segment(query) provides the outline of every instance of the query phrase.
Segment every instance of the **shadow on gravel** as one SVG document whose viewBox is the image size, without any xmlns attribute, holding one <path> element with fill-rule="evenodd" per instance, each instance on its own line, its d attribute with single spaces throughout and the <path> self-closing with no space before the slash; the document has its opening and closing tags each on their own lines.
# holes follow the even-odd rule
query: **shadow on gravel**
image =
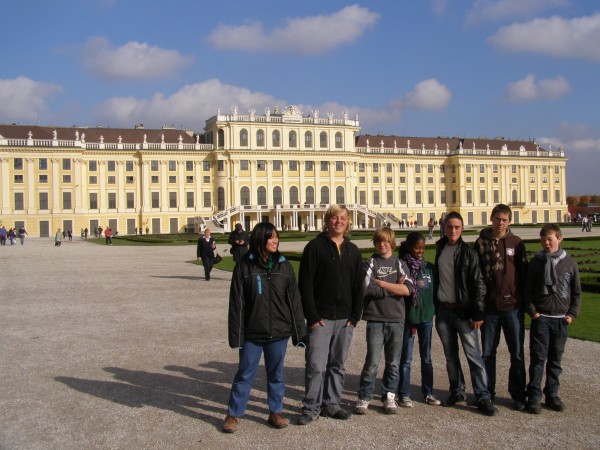
<svg viewBox="0 0 600 450">
<path fill-rule="evenodd" d="M 170 276 L 150 275 L 150 277 L 155 278 L 173 279 L 194 280 L 199 280 L 204 279 L 204 276 L 177 276 L 179 275 Z"/>
</svg>

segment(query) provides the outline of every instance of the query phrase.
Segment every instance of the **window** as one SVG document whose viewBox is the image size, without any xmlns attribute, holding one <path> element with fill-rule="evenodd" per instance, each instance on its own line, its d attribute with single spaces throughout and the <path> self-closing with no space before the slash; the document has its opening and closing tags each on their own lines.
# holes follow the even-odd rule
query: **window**
<svg viewBox="0 0 600 450">
<path fill-rule="evenodd" d="M 470 204 L 471 204 L 473 203 L 473 199 L 472 190 L 468 189 L 469 190 L 466 190 L 467 203 Z"/>
<path fill-rule="evenodd" d="M 257 147 L 264 147 L 265 143 L 264 138 L 264 130 L 261 129 L 256 132 Z"/>
<path fill-rule="evenodd" d="M 62 159 L 62 166 L 63 170 L 71 170 L 71 161 L 72 160 L 64 158 L 66 159 Z"/>
<path fill-rule="evenodd" d="M 542 177 L 542 181 L 543 183 L 547 183 L 547 177 Z"/>
<path fill-rule="evenodd" d="M 498 173 L 498 166 L 497 164 L 493 164 L 492 172 L 494 173 Z"/>
<path fill-rule="evenodd" d="M 266 160 L 257 160 L 257 170 L 260 171 L 266 171 Z"/>
<path fill-rule="evenodd" d="M 480 190 L 480 197 L 479 202 L 482 203 L 482 204 L 486 202 L 486 191 L 484 190 Z"/>
<path fill-rule="evenodd" d="M 422 204 L 422 194 L 420 190 L 416 190 L 415 193 L 415 200 L 416 204 Z"/>
<path fill-rule="evenodd" d="M 429 190 L 428 193 L 428 204 L 434 204 L 435 202 L 435 194 L 433 190 Z"/>
<path fill-rule="evenodd" d="M 466 177 L 466 181 L 467 183 L 471 183 L 472 181 L 472 177 L 468 176 L 470 177 Z"/>
<path fill-rule="evenodd" d="M 378 173 L 379 171 L 379 164 L 377 163 L 373 163 L 372 168 L 374 173 Z"/>
<path fill-rule="evenodd" d="M 481 183 L 485 183 L 485 177 L 479 177 L 479 182 Z"/>
<path fill-rule="evenodd" d="M 335 148 L 337 149 L 341 149 L 343 145 L 342 142 L 342 134 L 341 132 L 337 132 L 335 135 Z"/>
<path fill-rule="evenodd" d="M 24 194 L 21 192 L 15 192 L 14 195 L 14 209 L 17 210 L 24 210 Z"/>
<path fill-rule="evenodd" d="M 267 204 L 266 188 L 263 186 L 259 186 L 257 189 L 257 199 L 258 205 L 263 205 L 263 206 Z"/>
<path fill-rule="evenodd" d="M 452 174 L 456 173 L 456 166 L 453 164 L 451 167 L 451 172 Z"/>
<path fill-rule="evenodd" d="M 444 191 L 440 191 L 440 201 L 442 204 L 446 204 L 446 191 L 442 190 Z"/>
<path fill-rule="evenodd" d="M 210 161 L 203 161 L 203 171 L 210 171 L 211 168 Z"/>
<path fill-rule="evenodd" d="M 174 184 L 177 183 L 177 176 L 175 175 L 169 175 L 168 177 L 168 181 L 170 184 Z"/>
<path fill-rule="evenodd" d="M 224 167 L 224 162 L 223 160 L 219 160 L 218 162 L 217 160 L 217 169 L 219 172 L 223 172 L 225 170 Z"/>
<path fill-rule="evenodd" d="M 535 173 L 535 167 L 534 165 L 530 165 L 529 167 L 529 171 L 531 174 Z"/>
<path fill-rule="evenodd" d="M 363 172 L 365 172 L 365 164 L 363 163 L 359 163 L 359 172 L 365 173 Z"/>
<path fill-rule="evenodd" d="M 40 192 L 39 195 L 39 209 L 42 210 L 48 210 L 48 193 L 46 192 Z"/>
<path fill-rule="evenodd" d="M 560 182 L 560 178 L 559 177 L 555 177 L 555 182 L 558 183 Z"/>
<path fill-rule="evenodd" d="M 194 176 L 192 175 L 187 175 L 186 178 L 186 183 L 188 183 L 189 184 L 194 182 Z"/>
<path fill-rule="evenodd" d="M 108 161 L 107 164 L 107 170 L 110 172 L 115 172 L 116 170 L 116 162 L 114 161 Z"/>
<path fill-rule="evenodd" d="M 208 208 L 210 208 L 212 204 L 211 195 L 211 193 L 205 191 L 203 194 L 203 207 Z"/>
<path fill-rule="evenodd" d="M 272 146 L 275 147 L 280 147 L 280 133 L 278 130 L 274 130 L 272 133 Z"/>
<path fill-rule="evenodd" d="M 379 183 L 379 178 L 380 177 L 377 176 L 373 177 L 373 183 Z"/>
<path fill-rule="evenodd" d="M 126 176 L 126 184 L 133 184 L 134 182 L 134 176 Z"/>
<path fill-rule="evenodd" d="M 359 183 L 365 183 L 366 181 L 366 177 L 362 176 L 360 177 L 359 178 Z"/>
<path fill-rule="evenodd" d="M 127 192 L 126 195 L 126 208 L 132 209 L 135 208 L 135 196 L 134 192 Z"/>
<path fill-rule="evenodd" d="M 116 193 L 108 193 L 108 208 L 111 209 L 115 209 L 117 208 Z"/>
<path fill-rule="evenodd" d="M 511 170 L 513 174 L 517 173 L 517 167 L 516 165 L 512 165 Z"/>
<path fill-rule="evenodd" d="M 445 173 L 445 165 L 441 164 L 443 165 L 440 165 L 440 173 L 443 174 Z"/>
<path fill-rule="evenodd" d="M 71 175 L 63 175 L 63 183 L 71 183 Z"/>
<path fill-rule="evenodd" d="M 457 203 L 457 194 L 456 190 L 452 190 L 452 203 L 455 204 Z"/>
<path fill-rule="evenodd" d="M 386 183 L 390 184 L 391 183 L 393 182 L 393 177 L 389 176 L 387 177 L 386 178 Z"/>
<path fill-rule="evenodd" d="M 115 176 L 108 176 L 107 179 L 107 183 L 110 184 L 116 184 L 116 180 Z"/>
<path fill-rule="evenodd" d="M 434 165 L 432 164 L 428 164 L 427 171 L 427 173 L 432 174 L 434 173 Z"/>
<path fill-rule="evenodd" d="M 320 170 L 323 171 L 328 171 L 329 169 L 329 162 L 325 161 L 321 161 L 320 166 L 321 166 Z"/>
<path fill-rule="evenodd" d="M 150 164 L 151 170 L 152 171 L 158 171 L 159 169 L 159 161 L 157 160 L 151 160 Z"/>
<path fill-rule="evenodd" d="M 536 199 L 535 190 L 531 190 L 530 193 L 530 201 L 531 203 L 535 203 Z"/>
<path fill-rule="evenodd" d="M 289 161 L 289 170 L 292 171 L 298 171 L 298 161 Z"/>
<path fill-rule="evenodd" d="M 249 160 L 240 160 L 240 170 L 249 170 Z"/>
<path fill-rule="evenodd" d="M 188 171 L 193 171 L 194 169 L 194 162 L 192 161 L 186 161 L 185 164 L 185 170 Z"/>
<path fill-rule="evenodd" d="M 203 183 L 210 183 L 210 176 L 203 176 Z"/>
<path fill-rule="evenodd" d="M 14 175 L 14 183 L 18 183 L 20 184 L 24 182 L 24 178 L 22 174 L 17 174 L 19 175 Z"/>
<path fill-rule="evenodd" d="M 467 163 L 465 167 L 466 171 L 466 173 L 472 173 L 472 165 L 469 163 Z"/>
<path fill-rule="evenodd" d="M 195 207 L 194 206 L 194 192 L 192 191 L 187 191 L 186 194 L 186 207 L 191 208 Z"/>
<path fill-rule="evenodd" d="M 296 186 L 292 186 L 289 190 L 290 203 L 293 204 L 299 204 L 298 192 L 298 188 Z"/>
<path fill-rule="evenodd" d="M 342 186 L 338 186 L 336 189 L 336 203 L 340 204 L 344 204 L 345 202 L 345 192 L 343 187 Z"/>
<path fill-rule="evenodd" d="M 168 161 L 168 170 L 172 172 L 177 170 L 177 162 L 173 160 L 169 160 L 171 161 Z"/>
<path fill-rule="evenodd" d="M 306 131 L 308 132 L 305 132 L 305 148 L 312 148 L 312 134 L 310 131 Z"/>
<path fill-rule="evenodd" d="M 560 173 L 560 169 L 559 166 L 555 166 L 554 168 L 554 172 L 555 174 L 559 174 Z"/>
<path fill-rule="evenodd" d="M 151 183 L 158 184 L 159 182 L 159 176 L 155 175 L 153 176 L 151 176 Z"/>
<path fill-rule="evenodd" d="M 94 172 L 97 171 L 97 161 L 93 160 L 92 160 L 88 162 L 88 169 L 90 172 Z"/>
<path fill-rule="evenodd" d="M 415 173 L 421 173 L 421 164 L 415 164 Z"/>
<path fill-rule="evenodd" d="M 313 162 L 311 161 L 306 161 L 305 164 L 305 171 L 313 171 Z"/>
<path fill-rule="evenodd" d="M 329 204 L 330 202 L 329 193 L 329 189 L 327 186 L 323 186 L 322 188 L 321 186 L 321 204 Z"/>
<path fill-rule="evenodd" d="M 485 168 L 484 164 L 480 164 L 480 165 L 479 169 L 480 173 L 484 173 L 485 172 Z"/>
<path fill-rule="evenodd" d="M 47 170 L 48 168 L 48 162 L 46 158 L 41 158 L 40 160 L 39 158 L 38 166 L 39 170 Z"/>
<path fill-rule="evenodd" d="M 89 209 L 98 209 L 98 194 L 96 193 L 90 193 L 89 196 Z"/>
<path fill-rule="evenodd" d="M 561 200 L 560 190 L 556 189 L 558 190 L 555 190 L 555 202 L 560 202 Z"/>
<path fill-rule="evenodd" d="M 62 198 L 63 200 L 63 209 L 70 209 L 72 208 L 71 199 L 71 192 L 63 192 Z"/>
<path fill-rule="evenodd" d="M 406 177 L 402 176 L 401 178 L 400 176 L 400 183 L 406 183 Z"/>
<path fill-rule="evenodd" d="M 444 183 L 446 182 L 446 178 L 445 177 L 441 177 L 440 179 L 440 183 Z"/>
<path fill-rule="evenodd" d="M 379 205 L 380 203 L 380 195 L 379 190 L 374 190 L 373 193 L 373 202 L 375 205 Z"/>
<path fill-rule="evenodd" d="M 542 202 L 544 203 L 548 203 L 548 192 L 545 188 L 543 191 L 542 189 Z"/>
<path fill-rule="evenodd" d="M 316 203 L 315 202 L 314 193 L 314 188 L 311 186 L 307 186 L 305 190 L 305 203 L 312 204 Z"/>
<path fill-rule="evenodd" d="M 386 201 L 387 205 L 393 205 L 393 190 L 387 190 L 386 193 Z"/>
<path fill-rule="evenodd" d="M 282 169 L 282 161 L 280 160 L 274 160 L 273 163 L 273 170 L 276 171 L 281 171 Z"/>
<path fill-rule="evenodd" d="M 497 177 L 493 177 L 493 183 L 496 183 L 497 184 L 499 180 L 500 179 L 496 176 Z"/>
<path fill-rule="evenodd" d="M 245 147 L 249 146 L 248 145 L 248 132 L 246 129 L 242 129 L 241 131 L 240 129 L 240 146 Z"/>
<path fill-rule="evenodd" d="M 406 171 L 406 165 L 405 163 L 401 163 L 400 166 L 400 171 L 401 173 L 405 173 Z"/>
<path fill-rule="evenodd" d="M 282 194 L 282 190 L 280 186 L 277 186 L 273 188 L 273 203 L 276 205 L 281 205 L 283 201 Z"/>
<path fill-rule="evenodd" d="M 366 191 L 360 191 L 359 194 L 359 204 L 364 205 L 366 204 Z"/>
<path fill-rule="evenodd" d="M 544 165 L 542 167 L 542 173 L 545 174 L 547 173 L 547 167 L 548 166 Z"/>
<path fill-rule="evenodd" d="M 125 164 L 125 170 L 128 172 L 132 172 L 134 169 L 134 162 L 132 161 L 126 161 Z"/>
<path fill-rule="evenodd" d="M 320 133 L 320 148 L 327 148 L 327 133 L 324 131 Z"/>
<path fill-rule="evenodd" d="M 290 131 L 289 136 L 289 147 L 294 148 L 298 147 L 297 146 L 297 135 L 295 131 Z"/>
<path fill-rule="evenodd" d="M 241 188 L 240 193 L 240 197 L 241 205 L 250 205 L 250 192 L 248 187 L 245 186 Z"/>
<path fill-rule="evenodd" d="M 21 158 L 14 158 L 13 164 L 14 168 L 14 170 L 22 170 L 23 168 L 23 159 Z"/>
<path fill-rule="evenodd" d="M 415 182 L 416 184 L 420 184 L 421 182 L 421 177 L 415 177 Z"/>
<path fill-rule="evenodd" d="M 499 203 L 499 192 L 496 188 L 493 192 L 494 203 Z"/>
<path fill-rule="evenodd" d="M 169 192 L 169 207 L 172 208 L 176 208 L 177 206 L 177 192 Z"/>
<path fill-rule="evenodd" d="M 432 184 L 433 184 L 434 180 L 434 178 L 432 177 L 428 177 L 427 179 L 427 183 Z"/>
<path fill-rule="evenodd" d="M 340 172 L 344 170 L 344 165 L 343 161 L 336 161 L 335 166 L 335 170 L 338 172 Z"/>
<path fill-rule="evenodd" d="M 535 183 L 535 177 L 530 177 L 530 181 L 531 183 Z"/>
<path fill-rule="evenodd" d="M 386 172 L 388 173 L 392 173 L 393 169 L 393 167 L 392 163 L 387 163 L 386 166 Z"/>
<path fill-rule="evenodd" d="M 160 193 L 158 192 L 151 192 L 151 202 L 152 208 L 159 208 L 160 206 L 160 196 L 159 198 Z"/>
<path fill-rule="evenodd" d="M 407 202 L 407 191 L 405 190 L 400 190 L 400 203 L 402 204 L 406 204 Z"/>
</svg>

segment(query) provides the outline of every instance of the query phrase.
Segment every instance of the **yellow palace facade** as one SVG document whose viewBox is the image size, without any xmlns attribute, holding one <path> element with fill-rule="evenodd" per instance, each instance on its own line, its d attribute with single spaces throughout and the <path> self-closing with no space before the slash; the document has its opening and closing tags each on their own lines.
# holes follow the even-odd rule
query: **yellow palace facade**
<svg viewBox="0 0 600 450">
<path fill-rule="evenodd" d="M 252 110 L 241 114 L 235 106 L 226 115 L 220 112 L 207 120 L 202 134 L 165 126 L 160 129 L 146 129 L 140 124 L 133 129 L 0 125 L 0 223 L 7 228 L 25 226 L 30 236 L 50 236 L 59 228 L 78 234 L 86 228 L 92 236 L 96 228 L 109 226 L 120 234 L 151 233 L 175 233 L 209 227 L 215 232 L 231 230 L 236 222 L 250 230 L 257 222 L 269 220 L 281 229 L 320 230 L 324 213 L 330 203 L 343 203 L 349 208 L 354 227 L 369 228 L 387 222 L 394 226 L 412 223 L 422 226 L 432 217 L 438 220 L 442 213 L 457 210 L 463 215 L 466 225 L 487 226 L 492 206 L 503 202 L 513 207 L 513 223 L 563 222 L 567 213 L 565 179 L 566 158 L 562 149 L 553 153 L 530 141 L 480 138 L 440 137 L 432 138 L 360 134 L 359 117 L 321 115 L 315 110 L 305 114 L 295 105 L 281 109 L 266 109 L 262 115 Z"/>
</svg>

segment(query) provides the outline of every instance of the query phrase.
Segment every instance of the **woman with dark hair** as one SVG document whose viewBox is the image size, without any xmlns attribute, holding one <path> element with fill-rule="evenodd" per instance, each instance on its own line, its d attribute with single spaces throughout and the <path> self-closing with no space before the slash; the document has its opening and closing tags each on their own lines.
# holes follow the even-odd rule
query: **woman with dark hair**
<svg viewBox="0 0 600 450">
<path fill-rule="evenodd" d="M 235 267 L 231 281 L 228 322 L 228 338 L 230 347 L 239 349 L 239 366 L 232 385 L 226 417 L 222 427 L 223 432 L 231 433 L 236 431 L 239 419 L 245 411 L 256 372 L 263 352 L 267 377 L 267 400 L 270 414 L 267 423 L 276 428 L 285 428 L 290 422 L 282 415 L 284 391 L 283 365 L 288 341 L 291 336 L 294 345 L 303 346 L 302 340 L 305 334 L 305 324 L 301 300 L 292 266 L 278 251 L 279 235 L 275 226 L 267 221 L 256 225 L 251 233 L 249 250 Z"/>
<path fill-rule="evenodd" d="M 425 404 L 438 406 L 442 403 L 433 396 L 433 368 L 431 360 L 431 347 L 433 320 L 435 312 L 433 292 L 433 265 L 423 259 L 425 248 L 425 238 L 420 232 L 410 232 L 402 243 L 399 250 L 399 256 L 409 269 L 408 277 L 412 280 L 414 289 L 410 296 L 405 297 L 406 305 L 406 319 L 400 363 L 400 381 L 398 385 L 399 396 L 399 405 L 403 407 L 412 407 L 410 378 L 414 339 L 415 334 L 418 334 L 418 340 L 421 363 L 421 390 Z"/>
<path fill-rule="evenodd" d="M 211 235 L 210 229 L 206 228 L 204 231 L 204 235 L 198 239 L 197 248 L 197 260 L 201 260 L 204 268 L 205 278 L 206 282 L 210 280 L 210 274 L 212 270 L 214 257 L 215 257 L 216 244 L 214 239 Z"/>
</svg>

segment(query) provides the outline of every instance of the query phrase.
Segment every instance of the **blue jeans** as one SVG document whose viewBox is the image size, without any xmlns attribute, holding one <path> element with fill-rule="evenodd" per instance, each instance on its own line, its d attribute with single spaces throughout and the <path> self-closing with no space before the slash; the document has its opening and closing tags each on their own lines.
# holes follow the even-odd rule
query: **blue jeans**
<svg viewBox="0 0 600 450">
<path fill-rule="evenodd" d="M 487 388 L 487 377 L 479 343 L 479 331 L 473 328 L 470 320 L 459 318 L 454 310 L 448 310 L 440 308 L 435 325 L 443 346 L 450 386 L 450 393 L 465 396 L 465 382 L 459 357 L 458 338 L 460 340 L 469 365 L 473 390 L 477 401 L 491 397 Z"/>
<path fill-rule="evenodd" d="M 270 413 L 279 413 L 283 410 L 284 384 L 283 364 L 285 357 L 288 339 L 280 339 L 266 343 L 247 340 L 239 351 L 240 362 L 232 385 L 227 412 L 230 416 L 238 417 L 244 414 L 249 398 L 252 385 L 263 351 L 267 378 L 267 400 Z"/>
<path fill-rule="evenodd" d="M 481 330 L 482 342 L 482 354 L 488 379 L 488 389 L 492 398 L 496 396 L 496 356 L 502 330 L 510 355 L 510 364 L 508 384 L 508 391 L 514 401 L 525 401 L 526 379 L 524 352 L 524 319 L 523 312 L 518 310 L 500 312 L 490 312 L 486 314 Z"/>
<path fill-rule="evenodd" d="M 398 392 L 400 397 L 410 397 L 411 389 L 410 383 L 411 367 L 413 357 L 414 337 L 412 330 L 414 326 L 418 335 L 418 341 L 421 364 L 421 391 L 424 397 L 433 393 L 433 368 L 431 360 L 431 345 L 433 322 L 430 321 L 414 325 L 408 324 L 405 325 L 400 364 L 400 378 Z"/>
<path fill-rule="evenodd" d="M 346 326 L 347 319 L 333 320 L 323 320 L 326 325 L 307 330 L 307 347 L 305 353 L 305 396 L 303 400 L 302 413 L 315 417 L 319 415 L 322 407 L 326 408 L 332 415 L 340 409 L 340 405 L 345 375 L 345 365 L 352 338 L 354 326 Z"/>
<path fill-rule="evenodd" d="M 541 316 L 531 321 L 530 334 L 530 356 L 529 377 L 530 381 L 527 387 L 529 400 L 540 400 L 542 396 L 541 384 L 544 373 L 544 366 L 545 364 L 546 380 L 543 392 L 547 398 L 558 395 L 559 383 L 559 377 L 562 371 L 561 363 L 562 355 L 564 351 L 568 335 L 568 324 L 564 318 L 553 318 Z"/>
<path fill-rule="evenodd" d="M 402 348 L 402 343 L 404 324 L 396 322 L 382 322 L 368 321 L 366 329 L 366 334 L 367 352 L 359 383 L 358 399 L 370 401 L 375 387 L 375 383 L 382 349 L 384 350 L 385 364 L 382 380 L 381 397 L 383 401 L 388 392 L 395 393 L 397 389 L 399 380 L 399 368 L 400 352 Z"/>
</svg>

